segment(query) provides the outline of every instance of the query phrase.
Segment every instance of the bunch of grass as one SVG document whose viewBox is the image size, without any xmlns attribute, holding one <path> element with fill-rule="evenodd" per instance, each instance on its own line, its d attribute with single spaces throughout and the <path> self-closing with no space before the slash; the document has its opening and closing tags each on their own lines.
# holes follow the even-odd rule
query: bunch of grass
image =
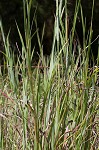
<svg viewBox="0 0 99 150">
<path fill-rule="evenodd" d="M 97 83 L 98 79 L 99 67 L 98 69 L 99 61 L 99 53 L 97 59 L 97 64 L 91 68 L 89 68 L 89 56 L 91 40 L 92 27 L 90 27 L 89 35 L 87 39 L 84 38 L 83 49 L 78 43 L 76 47 L 78 54 L 76 57 L 74 51 L 76 46 L 73 46 L 75 29 L 76 22 L 78 9 L 82 8 L 80 7 L 80 0 L 76 5 L 73 25 L 70 36 L 68 33 L 67 12 L 67 6 L 66 8 L 67 1 L 65 1 L 65 5 L 63 5 L 63 1 L 56 0 L 56 10 L 54 30 L 54 34 L 52 47 L 52 51 L 49 57 L 45 58 L 43 51 L 42 40 L 37 31 L 37 35 L 40 51 L 39 60 L 37 66 L 32 66 L 33 56 L 34 49 L 31 48 L 31 41 L 32 37 L 31 32 L 32 29 L 30 21 L 30 15 L 32 0 L 28 1 L 23 0 L 24 11 L 24 19 L 25 43 L 23 39 L 20 31 L 17 25 L 19 35 L 22 45 L 22 54 L 17 56 L 17 62 L 15 62 L 15 55 L 10 47 L 9 40 L 9 35 L 5 38 L 2 26 L 0 23 L 5 49 L 5 59 L 6 57 L 5 65 L 7 68 L 6 74 L 0 73 L 0 140 L 0 149 L 27 150 L 60 150 L 64 149 L 71 150 L 79 150 L 77 149 L 86 150 L 97 149 L 98 129 L 98 114 L 99 110 L 98 109 L 99 91 Z M 82 13 L 83 36 L 85 36 L 85 31 L 86 29 Z M 62 19 L 65 12 L 65 24 Z M 19 80 L 19 75 L 21 76 L 21 80 Z M 33 19 L 35 20 L 35 16 Z M 42 35 L 43 38 L 43 32 Z"/>
</svg>

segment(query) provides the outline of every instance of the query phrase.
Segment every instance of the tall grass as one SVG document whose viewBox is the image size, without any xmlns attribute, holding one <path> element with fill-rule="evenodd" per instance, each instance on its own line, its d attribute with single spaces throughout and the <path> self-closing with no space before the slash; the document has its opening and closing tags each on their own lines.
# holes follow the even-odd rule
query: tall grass
<svg viewBox="0 0 99 150">
<path fill-rule="evenodd" d="M 84 37 L 86 28 L 80 3 L 79 0 L 76 6 L 73 24 L 73 27 L 70 33 L 68 33 L 67 20 L 67 13 L 68 13 L 66 5 L 67 1 L 65 1 L 65 6 L 63 5 L 63 1 L 56 0 L 56 10 L 53 42 L 52 47 L 52 51 L 49 57 L 45 58 L 43 51 L 41 39 L 37 31 L 37 34 L 40 50 L 39 60 L 36 67 L 32 67 L 33 56 L 35 49 L 31 48 L 32 33 L 32 29 L 30 21 L 30 14 L 31 10 L 32 0 L 28 1 L 23 0 L 24 12 L 24 21 L 25 39 L 24 41 L 20 31 L 17 24 L 17 27 L 21 43 L 22 43 L 22 54 L 17 56 L 17 62 L 15 62 L 15 55 L 13 51 L 10 47 L 9 40 L 9 36 L 5 38 L 3 30 L 2 24 L 0 24 L 2 34 L 5 48 L 5 62 L 6 74 L 0 73 L 0 149 L 5 150 L 50 150 L 60 150 L 64 149 L 69 150 L 87 150 L 98 149 L 98 143 L 97 143 L 99 127 L 98 126 L 98 117 L 99 109 L 98 111 L 99 90 L 98 86 L 99 70 L 99 53 L 97 59 L 97 64 L 91 68 L 89 68 L 90 61 L 89 58 L 89 54 L 91 41 L 92 27 L 90 27 L 89 35 L 87 39 L 83 37 L 84 41 L 82 49 L 78 41 L 76 48 L 77 52 L 77 57 L 74 52 L 75 50 L 74 40 L 75 32 L 75 28 L 77 17 L 78 11 L 80 8 L 82 16 L 83 34 Z M 65 24 L 62 19 L 65 12 Z M 22 78 L 19 81 L 19 76 Z"/>
</svg>

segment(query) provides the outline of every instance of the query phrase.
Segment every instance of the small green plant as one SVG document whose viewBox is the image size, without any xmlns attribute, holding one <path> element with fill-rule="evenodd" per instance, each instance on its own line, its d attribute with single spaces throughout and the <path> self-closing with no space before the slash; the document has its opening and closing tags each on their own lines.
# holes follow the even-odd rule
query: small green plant
<svg viewBox="0 0 99 150">
<path fill-rule="evenodd" d="M 98 66 L 99 64 L 99 55 L 98 53 L 97 64 L 91 68 L 89 68 L 89 54 L 91 41 L 91 37 L 92 31 L 90 26 L 89 36 L 87 42 L 84 36 L 84 41 L 82 49 L 80 43 L 76 47 L 78 53 L 76 57 L 74 53 L 73 41 L 75 34 L 75 28 L 77 17 L 78 10 L 80 9 L 80 1 L 76 4 L 73 26 L 72 31 L 70 35 L 68 35 L 67 20 L 67 13 L 66 0 L 65 2 L 65 6 L 63 5 L 63 1 L 56 1 L 56 13 L 54 29 L 54 33 L 52 49 L 50 56 L 46 58 L 43 54 L 43 48 L 41 38 L 37 31 L 37 35 L 40 49 L 39 60 L 37 63 L 37 66 L 32 66 L 33 56 L 35 49 L 32 49 L 31 44 L 32 35 L 31 34 L 30 14 L 31 10 L 32 0 L 29 1 L 25 0 L 23 1 L 24 11 L 24 19 L 25 39 L 25 43 L 17 24 L 16 23 L 21 43 L 22 43 L 22 53 L 18 56 L 17 62 L 15 62 L 15 55 L 13 51 L 10 47 L 9 40 L 9 36 L 5 38 L 3 30 L 2 24 L 0 23 L 5 49 L 5 55 L 6 61 L 5 65 L 7 68 L 6 74 L 0 73 L 0 149 L 4 150 L 34 150 L 61 150 L 65 149 L 70 150 L 85 150 L 98 149 L 98 145 L 97 141 L 99 128 L 98 127 L 98 117 L 99 109 L 98 111 L 99 90 L 98 86 L 99 70 Z M 86 29 L 83 17 L 83 13 L 81 8 L 83 31 L 83 37 L 85 34 Z M 65 24 L 62 19 L 65 12 Z M 21 76 L 21 79 L 18 77 Z"/>
</svg>

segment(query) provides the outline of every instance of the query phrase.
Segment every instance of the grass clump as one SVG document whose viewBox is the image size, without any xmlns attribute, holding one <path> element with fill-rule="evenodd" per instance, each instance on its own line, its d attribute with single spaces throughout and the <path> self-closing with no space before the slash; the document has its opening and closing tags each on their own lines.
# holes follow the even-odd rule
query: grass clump
<svg viewBox="0 0 99 150">
<path fill-rule="evenodd" d="M 64 149 L 73 150 L 85 150 L 98 149 L 98 143 L 97 143 L 99 127 L 98 126 L 98 117 L 99 109 L 98 111 L 99 90 L 98 86 L 99 70 L 98 66 L 99 64 L 99 53 L 97 59 L 97 64 L 90 68 L 89 67 L 90 62 L 89 57 L 89 53 L 90 49 L 89 46 L 91 43 L 91 36 L 87 39 L 89 43 L 85 41 L 83 49 L 78 42 L 76 48 L 78 52 L 76 57 L 74 52 L 75 48 L 73 44 L 75 28 L 77 18 L 77 14 L 80 4 L 78 1 L 75 11 L 73 26 L 72 30 L 70 35 L 68 35 L 67 20 L 66 18 L 65 25 L 62 20 L 64 11 L 67 19 L 67 9 L 62 4 L 63 1 L 56 1 L 56 12 L 53 42 L 51 55 L 46 58 L 43 54 L 42 43 L 41 45 L 39 34 L 37 34 L 40 50 L 39 60 L 36 66 L 32 66 L 33 52 L 31 46 L 31 41 L 32 37 L 31 33 L 30 16 L 31 7 L 32 1 L 24 1 L 24 17 L 25 39 L 25 43 L 22 37 L 21 33 L 17 25 L 19 35 L 22 45 L 22 53 L 18 57 L 17 62 L 15 62 L 15 56 L 12 49 L 10 49 L 9 38 L 5 38 L 4 35 L 2 25 L 0 26 L 2 32 L 5 49 L 5 56 L 6 60 L 5 62 L 6 74 L 0 72 L 0 139 L 0 149 L 19 150 L 23 149 L 30 150 L 60 150 Z M 85 30 L 85 26 L 83 20 L 83 15 L 82 13 L 83 31 Z M 19 76 L 22 78 L 19 81 Z M 90 36 L 92 31 L 90 29 Z"/>
</svg>

